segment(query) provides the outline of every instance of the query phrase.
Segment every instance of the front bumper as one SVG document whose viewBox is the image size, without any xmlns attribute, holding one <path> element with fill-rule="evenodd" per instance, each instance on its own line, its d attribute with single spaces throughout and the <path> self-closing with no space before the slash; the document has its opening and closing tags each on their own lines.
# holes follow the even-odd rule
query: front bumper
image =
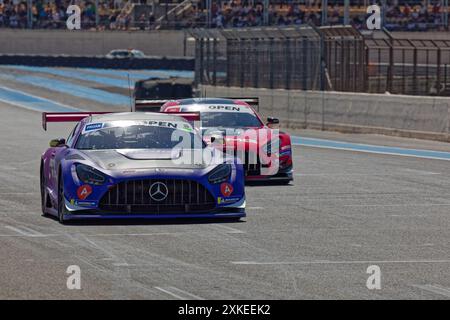
<svg viewBox="0 0 450 320">
<path fill-rule="evenodd" d="M 269 181 L 275 181 L 286 182 L 293 181 L 293 168 L 291 167 L 286 170 L 279 171 L 277 174 L 271 176 L 267 175 L 249 175 L 245 176 L 245 181 L 248 182 L 256 181 L 260 182 Z"/>
<path fill-rule="evenodd" d="M 100 219 L 179 219 L 202 218 L 206 219 L 213 218 L 235 218 L 246 217 L 246 212 L 245 210 L 246 202 L 245 196 L 240 200 L 232 204 L 216 208 L 207 212 L 186 212 L 164 213 L 160 214 L 151 212 L 145 213 L 117 213 L 104 211 L 97 209 L 88 209 L 81 207 L 75 206 L 65 199 L 66 212 L 64 215 L 64 220 L 77 220 Z"/>
<path fill-rule="evenodd" d="M 214 218 L 218 219 L 223 218 L 235 218 L 246 217 L 245 211 L 243 212 L 237 212 L 217 213 L 195 214 L 166 214 L 162 215 L 154 214 L 131 214 L 127 215 L 121 214 L 109 214 L 105 213 L 97 214 L 96 213 L 88 214 L 79 213 L 75 214 L 65 215 L 65 220 L 79 220 L 102 219 L 112 220 L 115 219 L 196 219 L 207 219 Z"/>
</svg>

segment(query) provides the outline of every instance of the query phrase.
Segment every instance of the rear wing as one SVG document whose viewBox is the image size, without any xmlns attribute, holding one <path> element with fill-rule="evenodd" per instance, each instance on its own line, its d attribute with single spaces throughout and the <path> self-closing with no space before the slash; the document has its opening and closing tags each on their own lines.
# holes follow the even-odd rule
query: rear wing
<svg viewBox="0 0 450 320">
<path fill-rule="evenodd" d="M 173 100 L 163 100 L 159 99 L 155 100 L 149 99 L 135 99 L 134 111 L 143 112 L 159 112 L 162 105 L 167 102 Z"/>
<path fill-rule="evenodd" d="M 111 112 L 81 112 L 59 113 L 49 113 L 45 112 L 43 113 L 42 114 L 42 125 L 44 130 L 46 131 L 47 129 L 47 123 L 52 122 L 78 122 L 85 118 L 93 115 L 104 114 L 113 113 Z"/>
<path fill-rule="evenodd" d="M 183 117 L 186 120 L 192 123 L 196 121 L 200 121 L 200 113 L 198 112 L 172 112 L 167 114 Z"/>
<path fill-rule="evenodd" d="M 244 102 L 255 108 L 259 111 L 259 98 L 257 97 L 223 97 L 227 99 L 238 100 Z"/>
<path fill-rule="evenodd" d="M 44 112 L 42 115 L 42 125 L 44 130 L 47 131 L 47 124 L 50 122 L 78 122 L 82 120 L 87 117 L 94 115 L 106 114 L 115 113 L 113 112 L 84 112 L 62 113 L 48 113 Z M 200 114 L 195 112 L 175 112 L 170 114 L 182 117 L 188 121 L 192 123 L 200 120 Z"/>
<path fill-rule="evenodd" d="M 160 108 L 167 102 L 174 101 L 178 100 L 169 99 L 163 100 L 165 99 L 135 99 L 134 111 L 145 112 L 160 112 Z M 238 100 L 246 103 L 253 107 L 259 112 L 259 97 L 220 97 L 224 99 Z"/>
</svg>

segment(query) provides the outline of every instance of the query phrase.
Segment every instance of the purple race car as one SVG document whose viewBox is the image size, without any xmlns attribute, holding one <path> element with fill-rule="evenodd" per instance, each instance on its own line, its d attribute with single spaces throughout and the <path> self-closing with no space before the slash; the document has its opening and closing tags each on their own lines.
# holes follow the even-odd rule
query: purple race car
<svg viewBox="0 0 450 320">
<path fill-rule="evenodd" d="M 186 114 L 174 115 L 155 113 L 121 113 L 99 114 L 91 113 L 51 114 L 45 113 L 42 118 L 45 130 L 48 122 L 78 121 L 67 139 L 51 140 L 49 149 L 42 155 L 41 166 L 41 196 L 43 213 L 56 216 L 62 222 L 73 219 L 102 218 L 155 218 L 214 217 L 238 219 L 245 216 L 245 200 L 243 166 L 234 159 L 228 158 L 215 148 L 206 145 L 188 120 L 198 117 L 198 114 Z"/>
</svg>

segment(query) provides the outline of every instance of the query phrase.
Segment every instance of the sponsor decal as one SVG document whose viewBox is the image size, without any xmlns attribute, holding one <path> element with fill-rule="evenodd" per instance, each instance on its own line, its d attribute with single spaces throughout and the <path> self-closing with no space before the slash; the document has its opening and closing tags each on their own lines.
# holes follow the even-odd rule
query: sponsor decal
<svg viewBox="0 0 450 320">
<path fill-rule="evenodd" d="M 90 124 L 86 125 L 84 131 L 87 132 L 89 131 L 101 129 L 103 127 L 103 123 L 93 123 L 95 124 Z"/>
<path fill-rule="evenodd" d="M 93 201 L 75 201 L 75 205 L 85 207 L 93 207 L 97 206 L 97 202 Z"/>
<path fill-rule="evenodd" d="M 221 112 L 242 113 L 253 113 L 252 109 L 248 107 L 237 105 L 230 104 L 228 105 L 206 105 L 187 107 L 182 111 L 190 112 L 194 112 L 198 111 L 203 112 Z"/>
<path fill-rule="evenodd" d="M 95 123 L 86 125 L 83 130 L 83 133 L 92 132 L 102 129 L 108 128 L 112 128 L 134 126 L 144 126 L 163 127 L 167 128 L 178 129 L 192 132 L 194 130 L 190 124 L 183 122 L 158 121 L 150 120 L 134 121 L 136 120 L 125 120 L 123 121 L 114 121 L 103 123 Z"/>
<path fill-rule="evenodd" d="M 77 190 L 77 195 L 80 200 L 85 200 L 92 192 L 92 187 L 88 185 L 82 185 L 84 186 L 80 186 Z"/>
<path fill-rule="evenodd" d="M 221 192 L 224 197 L 228 197 L 232 194 L 233 190 L 233 186 L 231 184 L 227 183 L 222 183 L 220 186 L 220 188 Z"/>
<path fill-rule="evenodd" d="M 239 112 L 241 111 L 241 107 L 239 107 L 231 105 L 211 105 L 207 107 L 211 110 L 221 110 L 232 111 Z"/>
<path fill-rule="evenodd" d="M 225 204 L 234 203 L 240 200 L 240 198 L 228 198 L 218 197 L 217 199 L 217 203 L 220 204 Z"/>
<path fill-rule="evenodd" d="M 178 128 L 178 123 L 174 122 L 160 121 L 144 121 L 143 124 L 149 126 L 157 126 L 161 127 L 174 128 L 174 129 Z"/>
<path fill-rule="evenodd" d="M 190 125 L 186 124 L 183 124 L 183 125 L 182 129 L 186 131 L 192 132 L 193 130 L 193 129 Z"/>
</svg>

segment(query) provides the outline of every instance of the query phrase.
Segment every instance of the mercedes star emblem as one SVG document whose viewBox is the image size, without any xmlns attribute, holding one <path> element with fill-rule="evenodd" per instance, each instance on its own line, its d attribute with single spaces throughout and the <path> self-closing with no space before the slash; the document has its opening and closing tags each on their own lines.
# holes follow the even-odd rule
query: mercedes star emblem
<svg viewBox="0 0 450 320">
<path fill-rule="evenodd" d="M 150 186 L 149 193 L 150 197 L 155 201 L 159 202 L 164 200 L 167 198 L 168 194 L 168 189 L 166 185 L 164 183 L 160 182 L 155 182 Z"/>
</svg>

